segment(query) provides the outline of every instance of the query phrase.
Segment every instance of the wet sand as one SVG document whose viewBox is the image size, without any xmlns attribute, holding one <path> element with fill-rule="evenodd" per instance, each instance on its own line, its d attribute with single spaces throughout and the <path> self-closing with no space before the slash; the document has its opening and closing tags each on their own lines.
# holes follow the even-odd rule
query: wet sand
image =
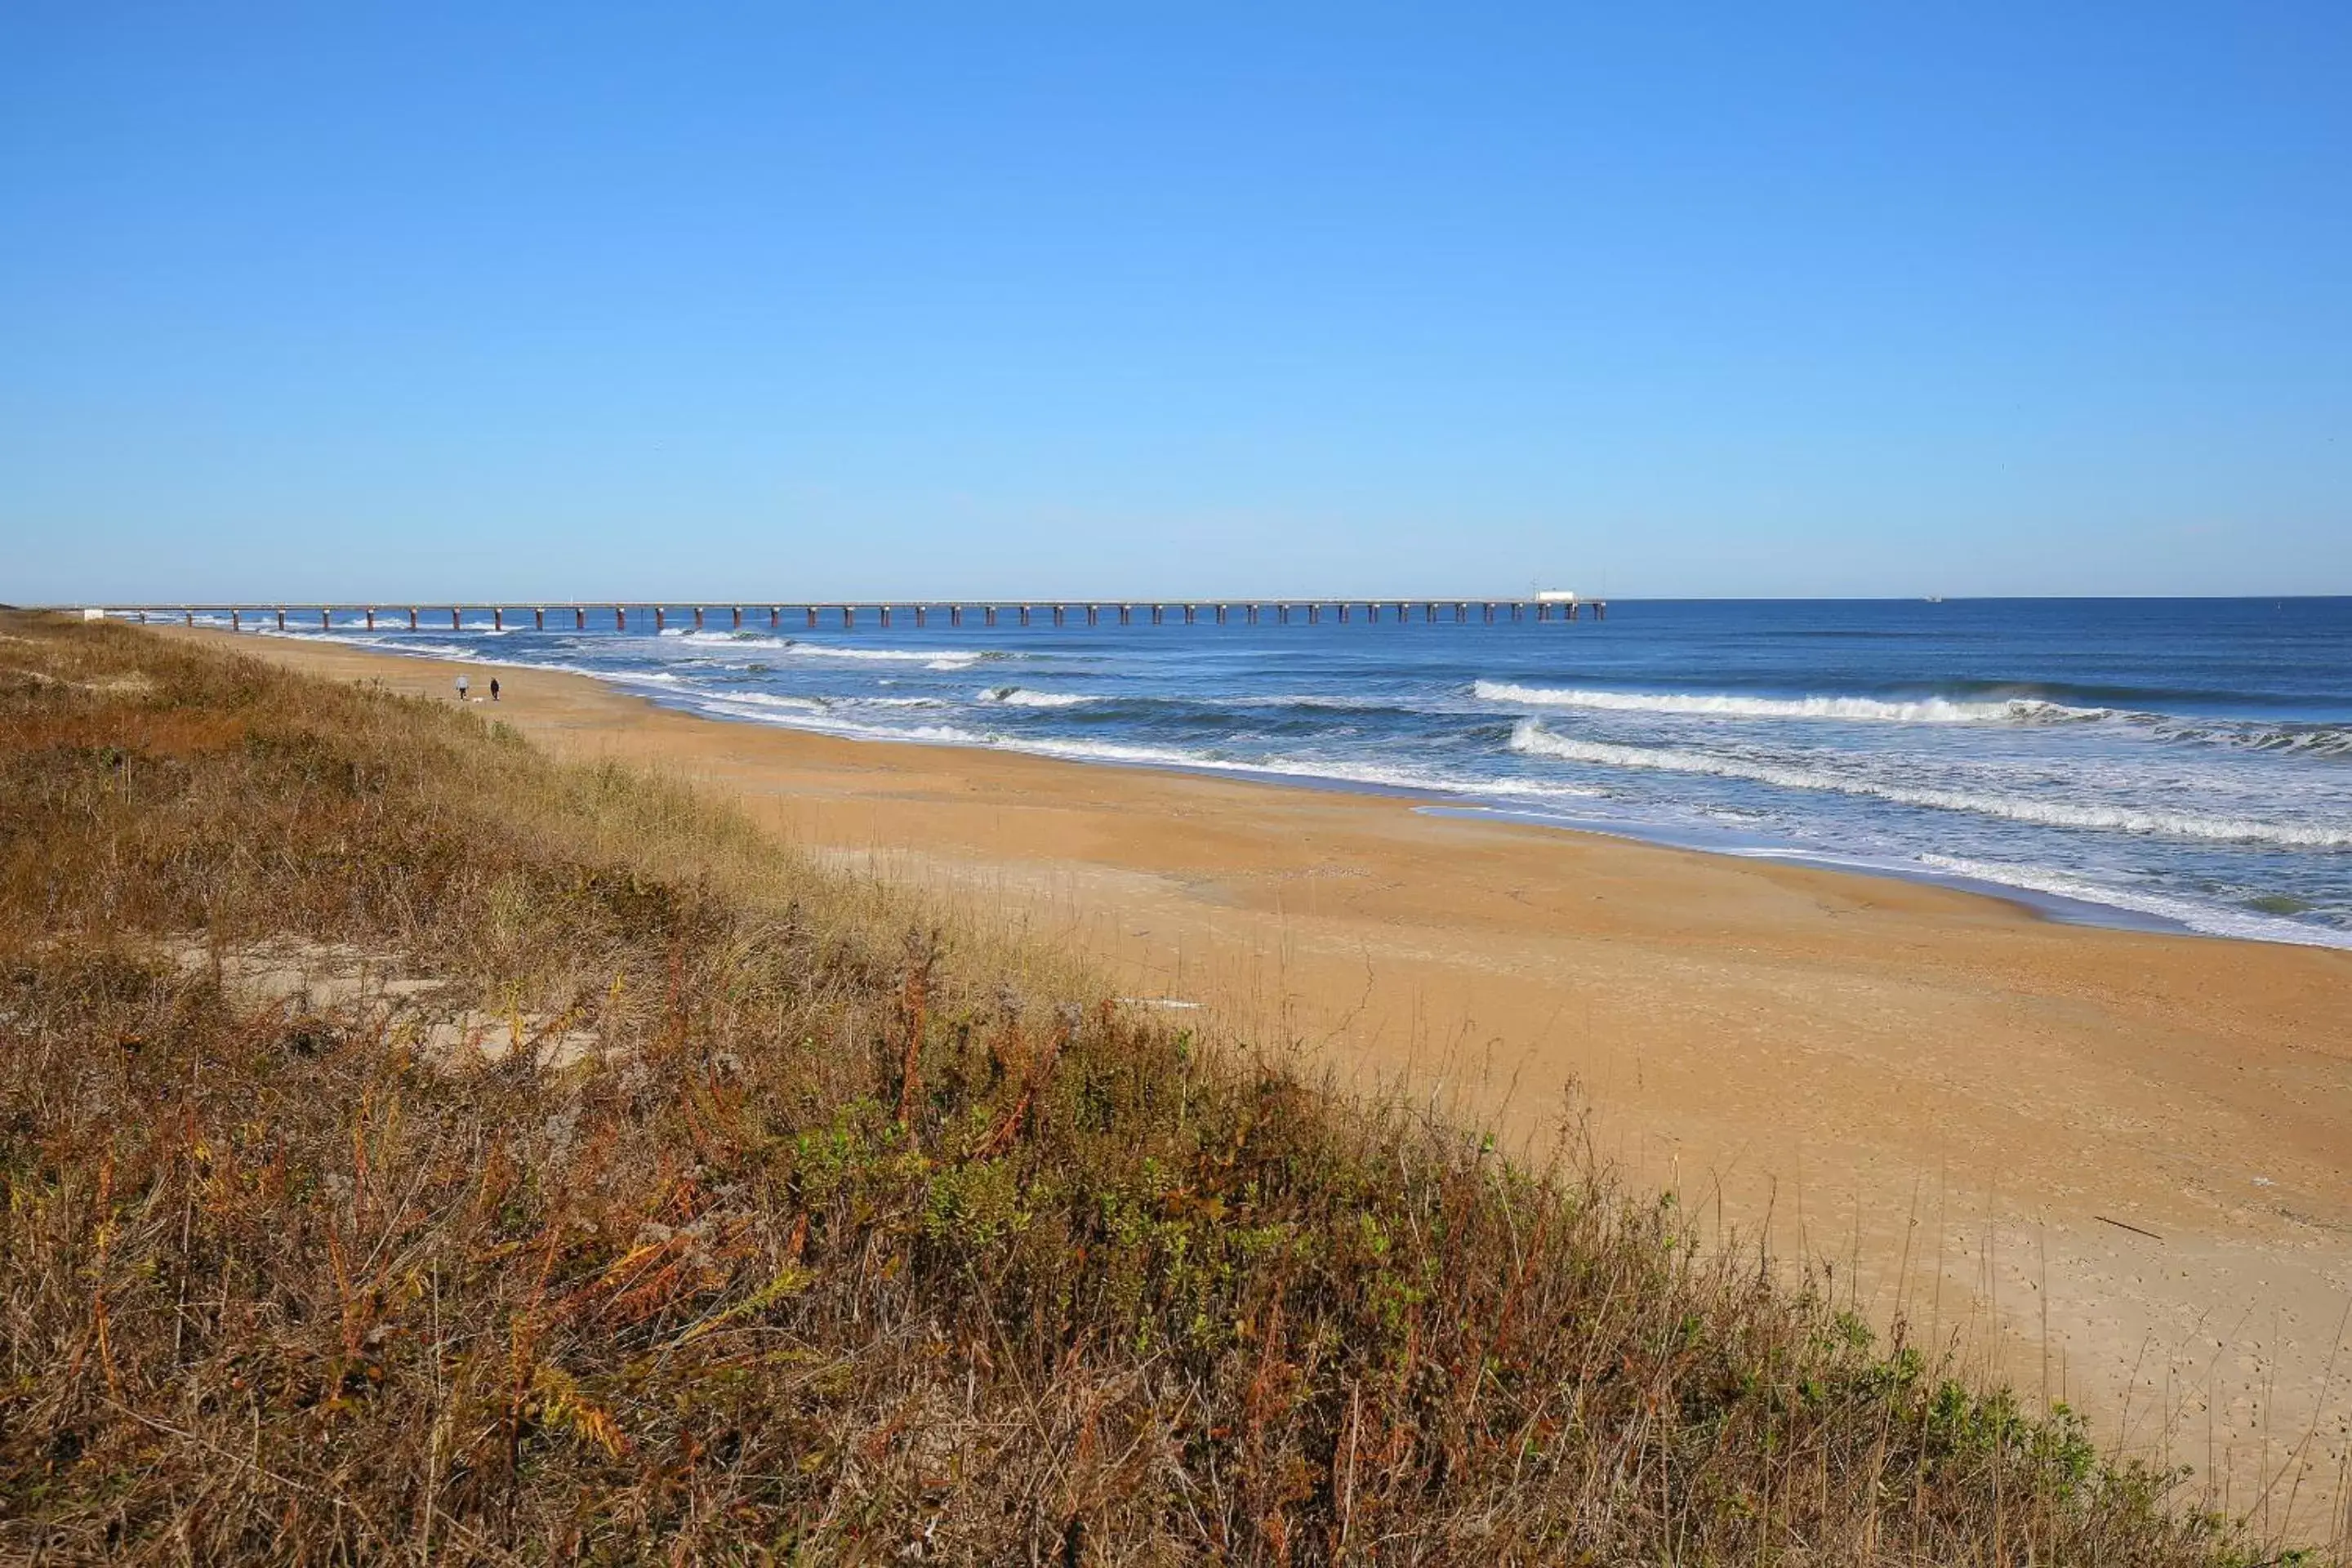
<svg viewBox="0 0 2352 1568">
<path fill-rule="evenodd" d="M 562 756 L 646 763 L 732 796 L 782 837 L 822 857 L 974 904 L 1087 952 L 1129 996 L 1166 999 L 1211 1034 L 1301 1056 L 1354 1082 L 1395 1085 L 1538 1150 L 1571 1128 L 1647 1186 L 1672 1185 L 1704 1220 L 1810 1264 L 1869 1317 L 2000 1369 L 2031 1407 L 2063 1398 L 2091 1416 L 2097 1436 L 2206 1476 L 2215 1503 L 2283 1529 L 2290 1493 L 2299 1536 L 2332 1531 L 2352 1440 L 2352 952 L 2058 925 L 2007 900 L 1928 885 L 1432 813 L 1412 800 L 947 748 L 849 741 L 675 713 L 583 678 L 246 635 L 238 648 L 295 668 L 448 699 L 456 673 L 507 684 L 495 715 Z"/>
</svg>

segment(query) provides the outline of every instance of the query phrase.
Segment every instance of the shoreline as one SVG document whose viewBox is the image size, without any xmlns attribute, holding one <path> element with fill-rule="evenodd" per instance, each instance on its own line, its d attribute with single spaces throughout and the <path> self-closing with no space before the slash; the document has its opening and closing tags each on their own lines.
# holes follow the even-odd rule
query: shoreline
<svg viewBox="0 0 2352 1568">
<path fill-rule="evenodd" d="M 2332 948 L 2337 944 L 2200 931 L 2182 921 L 2119 906 L 2012 886 L 1988 879 L 1769 845 L 1743 849 L 1678 838 L 1664 831 L 1646 833 L 1594 820 L 1549 819 L 1539 814 L 1486 805 L 1453 805 L 1439 804 L 1423 807 L 1431 814 L 1516 821 L 1540 829 L 1619 838 L 1633 843 L 1736 859 L 1773 861 L 1841 875 L 1887 879 L 1948 889 L 2003 903 L 2049 923 L 2102 930 L 2279 946 Z"/>
<path fill-rule="evenodd" d="M 1454 813 L 1382 791 L 1330 789 L 1238 772 L 1093 766 L 1009 749 L 858 740 L 693 714 L 588 676 L 284 637 L 152 627 L 317 673 L 444 700 L 456 672 L 506 681 L 507 701 L 474 706 L 561 755 L 657 767 L 731 797 L 767 828 L 829 864 L 924 889 L 1090 958 L 1118 994 L 1197 1004 L 1182 1018 L 1358 1087 L 1387 1086 L 1491 1126 L 1533 1154 L 1565 1132 L 1622 1165 L 1639 1184 L 1680 1190 L 1701 1226 L 1817 1268 L 1862 1316 L 2003 1374 L 2028 1399 L 2066 1400 L 2129 1450 L 2197 1468 L 2242 1503 L 2310 1429 L 2320 1449 L 2298 1508 L 2333 1487 L 2352 1389 L 2331 1340 L 2352 1293 L 2352 961 L 2342 949 L 2063 924 L 2000 893 Z"/>
<path fill-rule="evenodd" d="M 400 659 L 577 677 L 667 711 L 716 722 L 788 731 L 835 741 L 1023 756 L 1084 766 L 1264 783 L 1308 791 L 1389 796 L 1419 802 L 1433 814 L 1492 818 L 1547 831 L 1604 837 L 1640 845 L 1750 861 L 1766 860 L 1841 875 L 1889 879 L 1995 900 L 2053 923 L 2222 942 L 2352 952 L 2352 935 L 2308 926 L 2306 935 L 2285 930 L 2212 929 L 2190 917 L 1983 874 L 1759 837 L 1746 838 L 1730 829 L 1678 828 L 1669 824 L 1579 816 L 1564 804 L 1557 810 L 1516 804 L 1508 795 L 1286 770 L 1257 763 L 1168 760 L 1111 755 L 1075 755 L 1051 747 L 985 739 L 954 740 L 709 711 L 684 700 L 665 700 L 671 684 L 661 677 L 628 677 L 572 665 L 503 661 L 477 653 L 409 652 L 381 643 L 339 640 L 315 633 L 257 626 L 235 634 L 226 628 L 162 626 L 169 632 L 276 640 L 302 646 L 334 647 Z M 2272 919 L 2265 925 L 2294 928 L 2295 922 Z"/>
</svg>

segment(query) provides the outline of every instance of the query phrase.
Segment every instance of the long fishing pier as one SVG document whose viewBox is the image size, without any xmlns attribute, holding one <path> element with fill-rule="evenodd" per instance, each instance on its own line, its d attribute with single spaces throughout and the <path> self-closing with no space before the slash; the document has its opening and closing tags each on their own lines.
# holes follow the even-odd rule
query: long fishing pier
<svg viewBox="0 0 2352 1568">
<path fill-rule="evenodd" d="M 145 605 L 80 609 L 84 616 L 185 622 L 226 616 L 232 628 L 299 629 L 438 630 L 445 614 L 449 630 L 464 629 L 468 613 L 500 631 L 528 616 L 533 629 L 546 630 L 551 615 L 558 629 L 627 631 L 679 627 L 855 629 L 861 625 L 929 626 L 1209 625 L 1317 625 L 1323 621 L 1408 624 L 1578 621 L 1586 611 L 1595 622 L 1606 619 L 1606 601 L 1546 592 L 1528 598 L 1255 598 L 1179 600 L 902 600 L 735 602 L 426 602 L 382 604 L 250 603 Z"/>
</svg>

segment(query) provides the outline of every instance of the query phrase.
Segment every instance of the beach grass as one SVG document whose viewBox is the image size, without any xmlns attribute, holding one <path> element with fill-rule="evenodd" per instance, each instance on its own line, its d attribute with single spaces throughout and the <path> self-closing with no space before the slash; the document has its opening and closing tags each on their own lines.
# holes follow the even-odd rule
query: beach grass
<svg viewBox="0 0 2352 1568">
<path fill-rule="evenodd" d="M 1544 1167 L 1502 1159 L 1475 1129 L 1332 1091 L 1262 1052 L 1118 1004 L 1068 954 L 814 865 L 686 786 L 620 767 L 557 763 L 469 706 L 341 686 L 121 626 L 0 616 L 0 1552 L 39 1560 L 500 1562 L 2239 1563 L 2288 1560 L 2229 1521 L 2179 1505 L 2173 1479 L 2105 1456 L 2064 1409 L 2037 1414 L 1740 1250 L 1707 1244 L 1673 1196 L 1626 1192 L 1568 1134 Z"/>
</svg>

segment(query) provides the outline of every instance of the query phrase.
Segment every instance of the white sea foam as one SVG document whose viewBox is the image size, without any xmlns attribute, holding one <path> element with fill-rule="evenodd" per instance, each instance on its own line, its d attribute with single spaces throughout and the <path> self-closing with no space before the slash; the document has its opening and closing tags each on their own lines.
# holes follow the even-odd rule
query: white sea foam
<svg viewBox="0 0 2352 1568">
<path fill-rule="evenodd" d="M 939 709 L 947 705 L 936 698 L 918 697 L 779 694 L 757 691 L 730 689 L 706 693 L 710 700 L 740 705 L 798 712 L 832 713 L 858 709 Z"/>
<path fill-rule="evenodd" d="M 1067 708 L 1099 700 L 1098 696 L 1033 690 L 1014 685 L 983 689 L 975 694 L 975 700 L 994 705 L 1045 709 Z"/>
<path fill-rule="evenodd" d="M 2122 889 L 2046 868 L 1990 862 L 1934 853 L 1921 853 L 1918 863 L 1949 874 L 2053 896 L 2156 916 L 2206 934 L 2330 947 L 2352 947 L 2352 931 L 2330 928 L 2137 889 Z"/>
<path fill-rule="evenodd" d="M 723 693 L 698 694 L 710 701 L 748 708 L 824 714 L 832 710 L 833 703 L 819 698 L 751 691 L 728 691 Z"/>
<path fill-rule="evenodd" d="M 2352 759 L 2352 728 L 2334 724 L 2181 719 L 2147 715 L 2143 719 L 2160 738 L 2256 752 L 2326 760 Z"/>
<path fill-rule="evenodd" d="M 784 651 L 795 658 L 891 663 L 919 663 L 929 669 L 946 671 L 964 669 L 990 658 L 986 652 L 960 650 L 942 652 L 864 647 L 848 647 L 797 642 L 789 644 Z"/>
<path fill-rule="evenodd" d="M 1582 785 L 1524 779 L 1466 779 L 1420 770 L 1324 759 L 1277 757 L 1244 760 L 1186 749 L 1101 742 L 1076 742 L 977 731 L 952 725 L 891 725 L 860 722 L 814 702 L 783 701 L 758 693 L 696 694 L 695 706 L 703 712 L 852 738 L 982 747 L 1074 761 L 1187 769 L 1249 775 L 1367 784 L 1442 794 L 1553 800 L 1603 798 L 1609 792 Z"/>
<path fill-rule="evenodd" d="M 725 696 L 697 694 L 692 707 L 701 713 L 854 739 L 985 747 L 992 743 L 992 737 L 950 725 L 896 725 L 862 722 L 816 703 L 803 710 L 788 703 L 762 703 L 746 700 L 761 694 L 740 693 Z"/>
<path fill-rule="evenodd" d="M 479 660 L 482 650 L 466 646 L 423 640 L 414 634 L 383 635 L 362 632 L 355 636 L 337 636 L 335 640 L 352 646 L 415 656 L 451 660 Z M 303 635 L 291 632 L 279 634 L 272 630 L 266 635 L 294 637 Z M 314 631 L 307 636 L 314 641 L 321 635 Z"/>
<path fill-rule="evenodd" d="M 1368 784 L 1442 794 L 1557 799 L 1605 798 L 1604 790 L 1546 781 L 1501 778 L 1465 778 L 1429 771 L 1339 760 L 1280 756 L 1244 760 L 1177 748 L 1141 746 L 1116 742 L 995 738 L 996 743 L 1011 749 L 1069 760 L 1173 767 L 1247 774 Z"/>
<path fill-rule="evenodd" d="M 928 651 L 885 647 L 846 647 L 777 637 L 765 632 L 740 631 L 698 631 L 683 628 L 666 628 L 660 635 L 667 639 L 699 647 L 774 649 L 791 658 L 889 663 L 919 663 L 931 669 L 943 671 L 965 668 L 997 656 L 985 651 L 958 649 Z"/>
<path fill-rule="evenodd" d="M 2108 716 L 2109 710 L 2075 708 L 2035 699 L 1963 700 L 1937 698 L 1896 700 L 1851 696 L 1761 697 L 1732 694 L 1625 692 L 1596 689 L 1541 688 L 1481 679 L 1474 683 L 1474 695 L 1485 700 L 1507 704 L 1560 707 L 1596 710 L 1729 718 L 1919 723 L 2048 722 L 2099 719 Z"/>
<path fill-rule="evenodd" d="M 763 647 L 779 647 L 790 645 L 790 640 L 769 633 L 744 629 L 715 631 L 671 627 L 663 629 L 659 636 L 699 646 Z"/>
<path fill-rule="evenodd" d="M 2284 823 L 2160 810 L 1892 784 L 1854 773 L 1678 748 L 1637 746 L 1579 740 L 1553 734 L 1534 720 L 1523 719 L 1516 725 L 1508 744 L 1517 752 L 1590 764 L 1738 778 L 1790 789 L 1832 792 L 2053 826 L 2300 847 L 2352 848 L 2352 828 L 2305 823 Z"/>
</svg>

